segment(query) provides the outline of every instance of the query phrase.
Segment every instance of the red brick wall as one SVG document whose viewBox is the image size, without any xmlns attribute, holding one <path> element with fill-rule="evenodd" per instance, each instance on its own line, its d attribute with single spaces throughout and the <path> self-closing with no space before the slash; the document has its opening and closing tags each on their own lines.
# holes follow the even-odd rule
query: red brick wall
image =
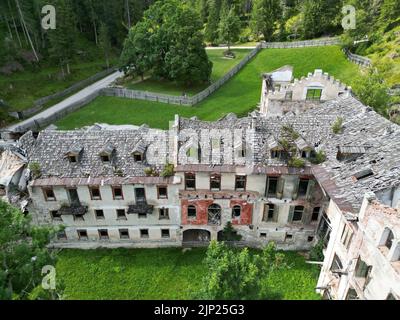
<svg viewBox="0 0 400 320">
<path fill-rule="evenodd" d="M 191 200 L 185 199 L 181 201 L 181 216 L 182 225 L 208 225 L 208 207 L 215 201 L 211 199 L 207 199 Z M 238 225 L 248 225 L 252 223 L 252 215 L 253 205 L 248 203 L 244 200 L 231 200 L 230 204 L 230 208 L 236 205 L 240 205 L 242 208 L 241 215 L 239 219 L 233 219 L 231 224 Z M 187 209 L 189 205 L 194 205 L 196 208 L 196 212 L 197 214 L 196 219 L 192 218 L 188 220 L 187 213 Z M 223 210 L 227 208 L 222 208 Z"/>
<path fill-rule="evenodd" d="M 185 199 L 181 201 L 182 219 L 182 225 L 189 225 L 187 224 L 196 225 L 207 225 L 208 221 L 208 207 L 214 202 L 212 199 L 194 200 L 189 200 Z M 196 208 L 196 219 L 188 219 L 187 214 L 187 209 L 189 205 L 194 205 Z"/>
<path fill-rule="evenodd" d="M 232 219 L 232 224 L 235 225 L 248 225 L 252 223 L 252 213 L 253 205 L 244 200 L 231 200 L 230 205 L 231 208 L 236 205 L 240 205 L 242 209 L 240 218 L 236 219 Z"/>
</svg>

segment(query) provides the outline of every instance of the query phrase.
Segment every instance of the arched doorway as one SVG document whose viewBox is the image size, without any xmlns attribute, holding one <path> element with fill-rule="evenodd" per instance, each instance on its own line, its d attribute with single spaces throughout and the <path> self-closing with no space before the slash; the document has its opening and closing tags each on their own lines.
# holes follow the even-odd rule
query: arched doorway
<svg viewBox="0 0 400 320">
<path fill-rule="evenodd" d="M 201 229 L 191 229 L 183 231 L 183 242 L 206 242 L 210 241 L 211 237 L 211 233 L 209 231 Z"/>
</svg>

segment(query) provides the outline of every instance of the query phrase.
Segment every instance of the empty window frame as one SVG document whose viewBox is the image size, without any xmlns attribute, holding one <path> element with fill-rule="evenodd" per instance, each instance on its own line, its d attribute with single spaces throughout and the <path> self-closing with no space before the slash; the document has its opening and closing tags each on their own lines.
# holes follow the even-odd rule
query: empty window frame
<svg viewBox="0 0 400 320">
<path fill-rule="evenodd" d="M 336 271 L 341 270 L 343 269 L 343 265 L 339 257 L 335 254 L 334 256 L 330 270 L 331 271 Z"/>
<path fill-rule="evenodd" d="M 135 200 L 137 204 L 140 203 L 145 203 L 146 201 L 145 189 L 141 187 L 137 187 L 139 188 L 135 188 Z"/>
<path fill-rule="evenodd" d="M 143 238 L 149 238 L 149 230 L 147 229 L 140 229 L 140 237 Z"/>
<path fill-rule="evenodd" d="M 168 197 L 168 193 L 167 186 L 157 186 L 157 191 L 158 199 L 167 199 Z"/>
<path fill-rule="evenodd" d="M 301 221 L 303 216 L 304 208 L 304 206 L 295 206 L 294 208 L 292 221 L 295 222 Z"/>
<path fill-rule="evenodd" d="M 292 100 L 293 94 L 293 92 L 291 91 L 286 91 L 285 95 L 285 99 L 288 100 Z"/>
<path fill-rule="evenodd" d="M 136 152 L 134 152 L 133 155 L 134 161 L 139 163 L 142 162 L 143 162 L 144 157 L 142 153 Z"/>
<path fill-rule="evenodd" d="M 84 215 L 80 214 L 78 215 L 73 215 L 74 219 L 74 221 L 84 221 Z"/>
<path fill-rule="evenodd" d="M 189 205 L 187 209 L 187 217 L 190 218 L 196 218 L 197 213 L 196 211 L 196 207 L 193 205 Z"/>
<path fill-rule="evenodd" d="M 311 220 L 313 222 L 318 221 L 320 213 L 320 211 L 321 207 L 314 207 L 313 210 Z"/>
<path fill-rule="evenodd" d="M 170 230 L 168 229 L 161 229 L 161 237 L 164 238 L 170 238 Z"/>
<path fill-rule="evenodd" d="M 129 232 L 129 230 L 127 229 L 119 229 L 120 240 L 121 239 L 130 239 Z"/>
<path fill-rule="evenodd" d="M 167 208 L 159 208 L 159 220 L 165 220 L 169 219 L 169 209 Z"/>
<path fill-rule="evenodd" d="M 276 222 L 277 220 L 276 207 L 274 204 L 270 203 L 269 204 L 265 204 L 264 207 L 263 221 L 266 222 Z"/>
<path fill-rule="evenodd" d="M 50 188 L 45 188 L 41 189 L 43 190 L 44 197 L 46 202 L 47 201 L 56 201 L 56 199 L 53 189 L 49 187 Z"/>
<path fill-rule="evenodd" d="M 386 239 L 384 243 L 384 246 L 389 250 L 391 249 L 393 244 L 394 236 L 393 232 L 389 229 L 388 228 L 388 233 Z"/>
<path fill-rule="evenodd" d="M 351 242 L 351 241 L 353 237 L 353 232 L 351 228 L 351 227 L 346 224 L 343 229 L 342 235 L 341 237 L 341 241 L 343 245 L 344 245 L 346 249 L 349 249 Z"/>
<path fill-rule="evenodd" d="M 87 230 L 86 230 L 80 229 L 82 230 L 77 230 L 78 238 L 80 240 L 88 240 L 88 237 Z"/>
<path fill-rule="evenodd" d="M 79 205 L 80 203 L 80 201 L 77 189 L 75 188 L 67 188 L 67 192 L 69 201 L 71 205 Z"/>
<path fill-rule="evenodd" d="M 94 209 L 96 219 L 99 220 L 103 220 L 105 219 L 104 212 L 102 209 L 96 209 L 95 211 Z"/>
<path fill-rule="evenodd" d="M 70 163 L 77 163 L 78 161 L 78 159 L 76 155 L 71 155 L 73 154 L 69 155 L 68 154 L 68 159 Z"/>
<path fill-rule="evenodd" d="M 57 234 L 57 239 L 60 240 L 67 240 L 67 236 L 65 230 L 61 230 L 63 231 L 59 231 Z"/>
<path fill-rule="evenodd" d="M 109 239 L 108 230 L 106 229 L 99 229 L 98 231 L 99 235 L 99 239 L 102 240 L 107 240 Z"/>
<path fill-rule="evenodd" d="M 117 209 L 116 211 L 118 221 L 119 220 L 127 220 L 126 213 L 125 209 Z"/>
<path fill-rule="evenodd" d="M 147 217 L 147 213 L 138 213 L 138 218 L 141 219 L 146 219 Z"/>
<path fill-rule="evenodd" d="M 54 211 L 50 211 L 50 215 L 53 221 L 62 221 L 62 217 L 57 210 L 52 210 Z"/>
<path fill-rule="evenodd" d="M 233 205 L 232 212 L 232 219 L 235 219 L 240 218 L 242 209 L 240 205 L 235 205 L 234 207 Z"/>
<path fill-rule="evenodd" d="M 300 179 L 299 182 L 298 191 L 298 195 L 301 196 L 306 196 L 309 183 L 309 179 Z"/>
<path fill-rule="evenodd" d="M 246 176 L 242 175 L 237 175 L 235 178 L 235 190 L 240 191 L 244 191 L 246 188 Z"/>
<path fill-rule="evenodd" d="M 307 91 L 306 100 L 320 100 L 322 95 L 322 89 L 315 88 L 313 89 L 308 89 Z"/>
<path fill-rule="evenodd" d="M 350 287 L 347 292 L 345 300 L 359 300 L 358 294 L 357 293 L 355 289 Z"/>
<path fill-rule="evenodd" d="M 102 154 L 101 153 L 100 158 L 103 163 L 107 163 L 110 162 L 110 156 L 106 154 Z"/>
<path fill-rule="evenodd" d="M 285 237 L 285 241 L 289 241 L 289 242 L 293 241 L 293 234 L 287 233 L 286 233 Z"/>
<path fill-rule="evenodd" d="M 221 175 L 215 173 L 210 175 L 210 190 L 217 191 L 221 190 Z"/>
<path fill-rule="evenodd" d="M 196 175 L 193 173 L 185 173 L 185 189 L 188 190 L 195 190 L 196 186 Z"/>
<path fill-rule="evenodd" d="M 90 194 L 91 196 L 91 200 L 101 200 L 101 196 L 100 189 L 99 187 L 92 186 L 94 187 L 89 187 Z"/>
<path fill-rule="evenodd" d="M 113 199 L 116 200 L 122 200 L 123 198 L 123 191 L 121 186 L 113 186 L 112 189 L 113 195 Z"/>
<path fill-rule="evenodd" d="M 369 280 L 370 275 L 372 268 L 373 267 L 368 265 L 359 257 L 356 265 L 355 272 L 355 277 L 360 278 L 366 279 L 366 283 L 367 285 L 367 280 Z"/>
<path fill-rule="evenodd" d="M 267 178 L 266 195 L 267 196 L 275 197 L 277 192 L 278 181 L 279 177 L 272 176 L 268 176 Z"/>
</svg>

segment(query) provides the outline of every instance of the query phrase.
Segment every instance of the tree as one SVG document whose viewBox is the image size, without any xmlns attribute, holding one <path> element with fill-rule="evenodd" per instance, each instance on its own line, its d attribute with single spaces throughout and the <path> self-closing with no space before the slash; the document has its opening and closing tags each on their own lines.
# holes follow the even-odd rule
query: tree
<svg viewBox="0 0 400 320">
<path fill-rule="evenodd" d="M 155 77 L 181 82 L 188 86 L 198 82 L 208 82 L 210 78 L 212 69 L 212 64 L 209 60 L 205 50 L 202 32 L 202 24 L 197 13 L 186 4 L 176 0 L 165 0 L 167 1 L 158 2 L 146 11 L 143 20 L 130 30 L 127 40 L 125 41 L 123 51 L 121 57 L 121 62 L 124 66 L 125 71 L 129 73 L 134 73 L 142 75 L 146 72 L 151 73 Z"/>
<path fill-rule="evenodd" d="M 107 26 L 103 23 L 100 25 L 99 38 L 99 45 L 101 49 L 103 52 L 106 62 L 107 68 L 111 67 L 110 66 L 109 58 L 110 58 L 111 49 L 111 45 L 110 38 Z"/>
<path fill-rule="evenodd" d="M 272 41 L 274 32 L 276 30 L 276 26 L 282 15 L 282 8 L 279 0 L 254 0 L 253 7 L 250 25 L 253 32 L 257 37 L 261 34 L 264 36 L 264 41 Z"/>
<path fill-rule="evenodd" d="M 372 107 L 383 115 L 387 116 L 385 111 L 390 101 L 390 97 L 388 94 L 388 87 L 385 82 L 381 74 L 377 72 L 372 68 L 370 68 L 365 76 L 356 79 L 355 83 L 353 87 L 354 91 L 358 97 L 364 104 Z"/>
<path fill-rule="evenodd" d="M 55 5 L 57 8 L 57 28 L 54 30 L 49 30 L 49 38 L 51 47 L 50 49 L 50 53 L 53 58 L 58 61 L 61 68 L 63 76 L 65 76 L 64 67 L 66 67 L 66 72 L 68 76 L 70 73 L 70 63 L 72 59 L 74 52 L 75 35 L 76 35 L 75 25 L 75 21 L 70 4 L 69 0 L 56 0 Z"/>
<path fill-rule="evenodd" d="M 242 238 L 243 237 L 239 234 L 237 232 L 233 227 L 232 223 L 229 221 L 224 228 L 222 232 L 222 240 L 225 241 L 240 241 Z"/>
<path fill-rule="evenodd" d="M 209 10 L 208 20 L 206 25 L 205 32 L 205 39 L 213 45 L 218 44 L 219 36 L 218 31 L 218 27 L 220 19 L 221 4 L 221 0 L 209 0 L 208 10 Z"/>
<path fill-rule="evenodd" d="M 205 264 L 208 270 L 207 275 L 203 279 L 203 285 L 200 291 L 199 295 L 201 299 L 212 299 L 231 300 L 236 299 L 240 300 L 251 299 L 275 299 L 279 296 L 269 288 L 267 283 L 268 277 L 274 270 L 285 267 L 284 258 L 283 254 L 277 252 L 274 244 L 270 243 L 265 247 L 261 254 L 253 254 L 246 248 L 242 250 L 229 249 L 224 243 L 212 241 L 206 253 Z"/>
<path fill-rule="evenodd" d="M 235 42 L 239 40 L 240 30 L 241 32 L 241 27 L 240 20 L 235 11 L 233 7 L 224 13 L 219 24 L 219 31 L 221 42 L 227 43 L 228 49 L 228 53 L 230 53 L 230 45 Z"/>
<path fill-rule="evenodd" d="M 304 18 L 303 23 L 304 37 L 308 39 L 316 37 L 321 35 L 325 33 L 338 31 L 340 27 L 341 16 L 342 17 L 340 8 L 341 4 L 341 0 L 332 0 L 328 1 L 324 0 L 306 0 L 303 6 L 303 10 Z"/>
<path fill-rule="evenodd" d="M 20 299 L 39 298 L 54 299 L 59 298 L 62 288 L 59 282 L 57 289 L 44 292 L 41 288 L 42 276 L 42 267 L 46 265 L 55 265 L 56 259 L 56 253 L 47 249 L 48 244 L 55 231 L 49 228 L 32 226 L 29 218 L 17 209 L 0 200 L 0 258 L 1 262 L 0 267 L 0 299 Z"/>
</svg>

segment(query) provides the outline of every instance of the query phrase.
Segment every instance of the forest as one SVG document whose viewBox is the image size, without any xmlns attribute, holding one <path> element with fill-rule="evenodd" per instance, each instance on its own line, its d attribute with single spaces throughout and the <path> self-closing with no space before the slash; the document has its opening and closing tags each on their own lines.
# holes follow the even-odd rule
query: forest
<svg viewBox="0 0 400 320">
<path fill-rule="evenodd" d="M 287 41 L 332 36 L 341 36 L 345 47 L 358 54 L 371 57 L 378 72 L 372 85 L 391 87 L 400 83 L 399 57 L 400 53 L 400 2 L 396 0 L 238 0 L 162 0 L 145 14 L 156 0 L 54 0 L 50 2 L 46 0 L 1 0 L 0 5 L 0 81 L 0 95 L 8 97 L 15 83 L 8 83 L 6 77 L 26 71 L 35 73 L 49 67 L 58 69 L 56 74 L 48 75 L 49 80 L 71 80 L 71 74 L 79 72 L 79 65 L 86 62 L 99 61 L 104 69 L 114 65 L 142 76 L 150 69 L 156 74 L 171 80 L 179 79 L 189 84 L 198 81 L 209 81 L 212 69 L 202 47 L 208 45 L 243 43 L 254 43 L 261 40 L 270 41 Z M 42 14 L 41 9 L 46 3 L 56 7 L 56 30 L 46 30 L 41 27 Z M 341 24 L 343 17 L 342 6 L 351 3 L 356 9 L 357 26 L 352 30 L 343 30 Z M 162 13 L 159 9 L 170 4 L 170 14 Z M 379 96 L 371 104 L 381 104 L 386 97 Z M 149 31 L 155 35 L 149 38 Z M 193 72 L 194 65 L 199 66 Z M 72 69 L 71 64 L 78 65 Z M 163 24 L 162 19 L 169 22 Z"/>
</svg>

